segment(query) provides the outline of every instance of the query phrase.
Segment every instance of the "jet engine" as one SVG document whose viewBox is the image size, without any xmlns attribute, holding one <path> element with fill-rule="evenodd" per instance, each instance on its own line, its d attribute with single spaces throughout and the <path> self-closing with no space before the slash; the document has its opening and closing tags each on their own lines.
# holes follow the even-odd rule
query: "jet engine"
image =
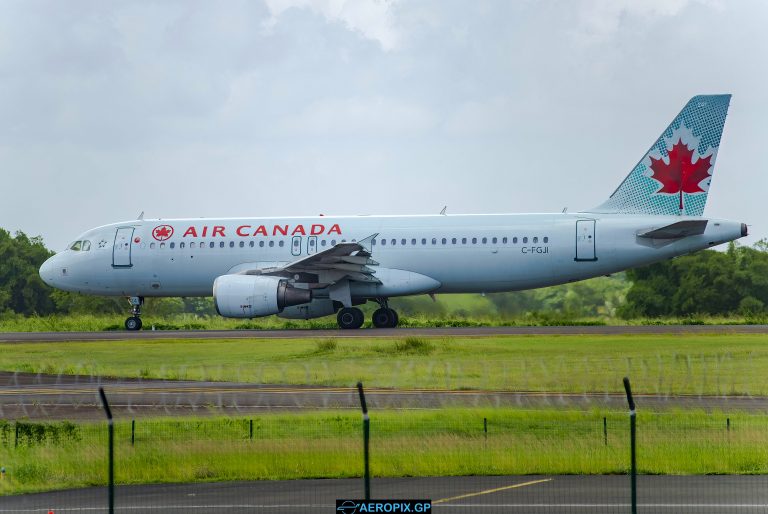
<svg viewBox="0 0 768 514">
<path fill-rule="evenodd" d="M 224 275 L 219 277 L 214 281 L 213 288 L 214 303 L 216 310 L 221 316 L 233 318 L 252 318 L 277 314 L 287 307 L 303 304 L 312 301 L 311 290 L 296 288 L 286 280 L 278 277 L 246 275 Z"/>
</svg>

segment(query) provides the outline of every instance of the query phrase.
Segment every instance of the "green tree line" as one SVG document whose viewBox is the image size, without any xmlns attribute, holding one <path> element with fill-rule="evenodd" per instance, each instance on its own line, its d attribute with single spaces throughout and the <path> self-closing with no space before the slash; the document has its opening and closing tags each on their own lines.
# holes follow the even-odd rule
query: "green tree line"
<svg viewBox="0 0 768 514">
<path fill-rule="evenodd" d="M 768 242 L 762 241 L 750 247 L 731 243 L 726 251 L 706 250 L 612 276 L 528 291 L 482 295 L 440 295 L 436 302 L 427 297 L 394 298 L 392 304 L 405 315 L 517 318 L 523 316 L 592 317 L 675 317 L 697 315 L 729 315 L 758 316 L 768 314 Z M 0 228 L 0 313 L 13 313 L 27 316 L 58 314 L 112 314 L 125 312 L 128 308 L 124 298 L 91 296 L 54 290 L 41 281 L 38 272 L 40 265 L 54 253 L 46 248 L 41 237 L 30 237 L 22 232 L 11 233 Z M 214 315 L 211 298 L 162 298 L 148 300 L 146 310 L 159 316 L 183 313 Z"/>
</svg>

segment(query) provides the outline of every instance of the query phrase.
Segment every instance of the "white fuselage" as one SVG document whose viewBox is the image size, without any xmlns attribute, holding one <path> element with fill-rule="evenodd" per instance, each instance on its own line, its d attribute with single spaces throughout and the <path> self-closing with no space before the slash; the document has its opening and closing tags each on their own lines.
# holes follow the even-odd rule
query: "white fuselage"
<svg viewBox="0 0 768 514">
<path fill-rule="evenodd" d="M 290 263 L 344 241 L 359 241 L 377 233 L 371 252 L 383 277 L 387 270 L 404 270 L 428 277 L 439 283 L 430 293 L 461 293 L 523 290 L 581 280 L 651 263 L 734 240 L 745 235 L 745 226 L 734 221 L 709 220 L 704 234 L 672 239 L 646 239 L 637 235 L 690 218 L 677 216 L 648 216 L 582 213 L 555 214 L 453 215 L 206 219 L 137 220 L 103 226 L 85 232 L 78 241 L 88 241 L 89 250 L 67 250 L 50 258 L 39 271 L 44 280 L 57 288 L 91 294 L 131 296 L 211 296 L 214 280 L 222 275 Z"/>
</svg>

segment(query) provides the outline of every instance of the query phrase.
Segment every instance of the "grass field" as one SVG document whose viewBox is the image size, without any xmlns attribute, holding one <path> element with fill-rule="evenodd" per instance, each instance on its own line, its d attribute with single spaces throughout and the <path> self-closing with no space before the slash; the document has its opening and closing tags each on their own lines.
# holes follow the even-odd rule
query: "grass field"
<svg viewBox="0 0 768 514">
<path fill-rule="evenodd" d="M 372 413 L 371 444 L 372 473 L 376 477 L 526 474 L 606 474 L 627 473 L 629 463 L 627 414 L 608 412 L 529 411 L 508 409 L 445 409 L 437 411 L 381 411 Z M 118 484 L 236 480 L 356 477 L 362 473 L 361 419 L 359 413 L 326 411 L 294 414 L 267 415 L 254 418 L 253 440 L 248 419 L 138 420 L 132 447 L 130 422 L 123 421 L 116 424 L 116 480 Z M 638 421 L 639 472 L 653 474 L 751 474 L 768 472 L 768 417 L 744 414 L 730 415 L 730 431 L 724 415 L 690 411 L 668 414 L 639 413 Z M 0 462 L 7 470 L 6 480 L 0 481 L 0 493 L 6 494 L 106 484 L 106 423 L 85 423 L 74 425 L 23 425 L 19 440 L 15 442 L 13 426 L 5 425 L 0 453 Z M 603 415 L 607 421 L 607 445 L 603 431 Z M 483 432 L 483 417 L 488 419 L 488 433 Z"/>
<path fill-rule="evenodd" d="M 516 336 L 472 338 L 439 338 L 311 340 L 183 340 L 0 344 L 0 370 L 131 377 L 349 386 L 361 379 L 367 386 L 410 388 L 472 389 L 583 392 L 622 392 L 622 377 L 629 374 L 636 392 L 663 394 L 678 393 L 701 394 L 768 395 L 768 335 L 635 335 L 630 336 Z"/>
<path fill-rule="evenodd" d="M 763 324 L 768 321 L 766 317 L 731 316 L 727 317 L 703 316 L 699 317 L 638 319 L 626 320 L 609 316 L 579 317 L 567 316 L 557 313 L 532 313 L 516 317 L 507 317 L 491 314 L 477 314 L 470 306 L 481 297 L 471 298 L 467 295 L 445 295 L 456 310 L 441 315 L 425 314 L 415 316 L 401 315 L 400 327 L 456 327 L 501 326 L 631 325 L 674 325 Z M 144 326 L 148 329 L 153 326 L 158 330 L 246 330 L 299 329 L 337 329 L 335 316 L 306 320 L 287 320 L 274 316 L 249 320 L 228 319 L 216 316 L 199 316 L 191 314 L 179 314 L 160 316 L 147 312 L 143 317 Z M 81 331 L 103 331 L 122 330 L 126 315 L 92 315 L 88 314 L 37 316 L 28 316 L 0 314 L 0 332 Z M 463 306 L 471 314 L 461 316 Z M 370 319 L 363 326 L 370 327 Z M 368 306 L 365 311 L 373 311 L 372 307 Z"/>
</svg>

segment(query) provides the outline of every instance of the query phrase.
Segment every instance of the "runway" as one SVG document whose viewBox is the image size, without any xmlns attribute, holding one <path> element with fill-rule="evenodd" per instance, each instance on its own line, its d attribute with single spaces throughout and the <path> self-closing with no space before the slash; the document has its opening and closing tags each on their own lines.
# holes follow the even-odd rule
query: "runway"
<svg viewBox="0 0 768 514">
<path fill-rule="evenodd" d="M 286 330 L 199 330 L 161 331 L 145 330 L 133 332 L 125 331 L 79 332 L 0 332 L 0 343 L 130 340 L 183 339 L 288 339 L 311 338 L 365 338 L 422 337 L 481 337 L 504 336 L 557 335 L 626 335 L 657 334 L 768 334 L 768 325 L 644 325 L 642 326 L 523 326 L 477 327 L 411 328 L 344 330 L 335 329 L 331 330 L 296 329 Z"/>
<path fill-rule="evenodd" d="M 372 498 L 432 499 L 434 512 L 494 514 L 508 512 L 545 514 L 576 513 L 625 513 L 630 511 L 629 477 L 614 476 L 524 476 L 393 478 L 372 479 L 371 488 Z M 259 512 L 300 513 L 335 512 L 335 499 L 357 499 L 364 495 L 362 479 L 338 480 L 269 481 L 160 485 L 117 486 L 115 496 L 116 512 L 144 513 L 171 512 L 200 513 L 214 512 L 245 513 Z M 768 507 L 768 476 L 639 476 L 638 481 L 638 513 L 740 513 L 765 512 Z M 106 511 L 107 488 L 89 488 L 59 492 L 0 497 L 0 513 L 54 513 Z"/>
<path fill-rule="evenodd" d="M 123 379 L 70 375 L 50 375 L 0 372 L 0 419 L 63 419 L 102 420 L 103 414 L 98 396 L 98 387 L 104 387 L 116 417 L 236 415 L 256 414 L 268 411 L 310 409 L 359 409 L 358 391 L 351 387 L 295 386 L 273 384 L 249 384 L 245 383 Z M 366 388 L 366 395 L 370 409 L 430 409 L 448 407 L 494 407 L 586 409 L 595 408 L 626 409 L 626 397 L 619 393 L 570 393 L 523 391 Z M 635 394 L 638 408 L 657 410 L 684 408 L 725 411 L 768 411 L 768 396 L 649 395 Z"/>
</svg>

